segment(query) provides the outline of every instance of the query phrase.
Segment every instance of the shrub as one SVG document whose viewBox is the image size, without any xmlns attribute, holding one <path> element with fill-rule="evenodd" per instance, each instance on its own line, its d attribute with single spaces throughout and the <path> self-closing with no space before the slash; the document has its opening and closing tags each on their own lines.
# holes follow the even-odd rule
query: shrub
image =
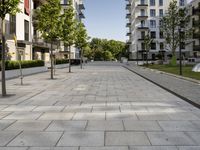
<svg viewBox="0 0 200 150">
<path fill-rule="evenodd" d="M 45 65 L 44 61 L 40 60 L 23 60 L 25 61 L 21 61 L 21 67 L 24 68 L 25 68 L 40 67 Z M 5 64 L 6 70 L 12 70 L 21 68 L 19 66 L 19 61 L 6 61 Z M 1 67 L 0 69 L 1 71 Z"/>
<path fill-rule="evenodd" d="M 69 63 L 69 60 L 65 59 L 56 59 L 56 65 L 61 64 L 65 64 Z"/>
</svg>

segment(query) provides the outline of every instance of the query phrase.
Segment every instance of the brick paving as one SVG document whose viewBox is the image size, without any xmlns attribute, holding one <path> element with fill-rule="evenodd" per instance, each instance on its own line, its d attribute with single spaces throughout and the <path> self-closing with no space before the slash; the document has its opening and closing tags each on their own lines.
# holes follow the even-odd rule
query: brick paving
<svg viewBox="0 0 200 150">
<path fill-rule="evenodd" d="M 122 67 L 117 63 L 93 63 L 86 66 L 81 70 L 77 67 L 73 67 L 73 73 L 69 74 L 66 69 L 57 70 L 56 80 L 52 80 L 48 79 L 50 73 L 44 73 L 26 77 L 24 86 L 19 85 L 19 79 L 8 80 L 7 85 L 9 93 L 16 95 L 5 98 L 0 98 L 0 150 L 200 150 L 200 110 L 188 103 L 157 86 L 135 74 Z"/>
</svg>

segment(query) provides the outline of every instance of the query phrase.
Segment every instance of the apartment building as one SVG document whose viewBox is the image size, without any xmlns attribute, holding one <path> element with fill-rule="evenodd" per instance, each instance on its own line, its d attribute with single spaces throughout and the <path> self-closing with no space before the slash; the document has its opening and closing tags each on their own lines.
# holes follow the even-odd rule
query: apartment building
<svg viewBox="0 0 200 150">
<path fill-rule="evenodd" d="M 127 24 L 126 25 L 128 29 L 127 33 L 128 39 L 127 44 L 129 44 L 129 49 L 130 53 L 129 58 L 132 59 L 146 59 L 146 58 L 150 59 L 155 60 L 158 53 L 160 53 L 166 58 L 171 52 L 165 48 L 168 46 L 164 44 L 163 34 L 160 30 L 160 20 L 166 12 L 168 8 L 169 4 L 171 0 L 126 0 L 127 4 L 126 5 L 127 14 L 126 16 L 127 20 Z M 147 33 L 149 33 L 152 39 L 153 38 L 154 39 L 150 46 L 151 48 L 149 53 L 147 57 L 145 50 L 144 38 Z M 178 5 L 183 8 L 186 4 L 186 0 L 178 0 Z M 189 51 L 183 47 L 183 55 L 188 56 L 189 56 Z"/>
<path fill-rule="evenodd" d="M 73 5 L 75 12 L 76 16 L 75 14 L 75 18 L 79 21 L 83 21 L 81 20 L 85 18 L 83 11 L 85 8 L 83 2 L 83 0 L 73 0 Z M 73 46 L 72 45 L 71 52 L 71 58 L 74 59 L 80 58 L 80 50 L 76 48 Z M 65 48 L 63 42 L 61 42 L 61 53 L 63 53 L 67 58 L 69 54 L 67 53 L 69 52 L 66 46 Z M 67 1 L 69 0 L 61 0 L 61 2 L 62 10 L 66 9 L 67 5 Z"/>
<path fill-rule="evenodd" d="M 192 51 L 191 52 L 193 57 L 200 57 L 200 0 L 193 0 L 189 5 L 190 14 L 191 18 L 191 25 L 193 28 L 193 42 L 191 46 Z"/>
<path fill-rule="evenodd" d="M 21 12 L 16 14 L 15 16 L 10 15 L 6 15 L 6 48 L 7 60 L 43 60 L 48 62 L 50 59 L 49 51 L 50 49 L 50 44 L 41 37 L 39 32 L 36 29 L 32 20 L 33 20 L 34 9 L 36 9 L 46 1 L 44 0 L 22 0 L 20 4 L 19 5 L 20 10 L 21 8 Z M 76 15 L 76 19 L 77 19 L 81 21 L 81 19 L 86 18 L 85 17 L 82 10 L 85 9 L 82 0 L 73 0 L 74 7 Z M 69 51 L 63 46 L 58 45 L 58 42 L 54 42 L 56 43 L 53 43 L 53 48 L 56 54 L 57 55 L 63 57 L 63 54 L 59 54 L 60 51 Z M 79 58 L 79 50 L 74 47 L 72 49 L 71 58 Z M 67 0 L 61 0 L 61 4 L 63 9 L 68 6 L 67 5 Z M 15 42 L 14 37 L 16 37 L 17 41 L 17 45 L 15 45 Z"/>
<path fill-rule="evenodd" d="M 33 9 L 33 1 L 31 0 L 23 0 L 19 5 L 20 10 L 21 8 L 21 12 L 16 14 L 15 16 L 11 15 L 6 15 L 6 19 L 5 17 L 6 23 L 6 41 L 7 39 L 6 46 L 6 56 L 8 60 L 20 60 L 18 59 L 25 60 L 31 60 L 32 58 L 32 33 L 33 29 L 32 22 L 31 10 Z M 14 36 L 15 38 L 17 43 L 15 45 L 15 43 Z"/>
</svg>

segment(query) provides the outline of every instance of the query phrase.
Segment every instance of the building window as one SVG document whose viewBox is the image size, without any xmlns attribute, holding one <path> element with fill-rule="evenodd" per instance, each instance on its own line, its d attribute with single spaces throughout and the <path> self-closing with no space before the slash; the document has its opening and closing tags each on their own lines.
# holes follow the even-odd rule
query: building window
<svg viewBox="0 0 200 150">
<path fill-rule="evenodd" d="M 141 31 L 141 39 L 144 39 L 145 37 L 145 31 Z"/>
<path fill-rule="evenodd" d="M 181 42 L 181 49 L 185 49 L 185 43 L 183 42 Z"/>
<path fill-rule="evenodd" d="M 145 10 L 143 9 L 140 10 L 141 16 L 145 16 Z"/>
<path fill-rule="evenodd" d="M 145 21 L 143 19 L 141 22 L 141 27 L 145 27 Z"/>
<path fill-rule="evenodd" d="M 152 50 L 156 50 L 156 43 L 151 43 L 151 48 Z"/>
<path fill-rule="evenodd" d="M 185 0 L 180 0 L 180 6 L 184 6 L 185 4 Z"/>
<path fill-rule="evenodd" d="M 155 0 L 150 0 L 150 6 L 155 6 Z"/>
<path fill-rule="evenodd" d="M 151 31 L 151 38 L 155 39 L 156 37 L 156 32 L 155 31 Z"/>
<path fill-rule="evenodd" d="M 140 0 L 140 4 L 144 5 L 145 4 L 145 0 Z"/>
<path fill-rule="evenodd" d="M 163 0 L 159 0 L 159 6 L 163 6 Z"/>
<path fill-rule="evenodd" d="M 10 15 L 10 34 L 16 34 L 16 16 L 12 15 Z"/>
<path fill-rule="evenodd" d="M 150 15 L 151 17 L 155 17 L 156 16 L 156 12 L 155 9 L 150 9 Z"/>
<path fill-rule="evenodd" d="M 160 38 L 163 39 L 164 37 L 164 35 L 162 31 L 160 31 Z"/>
<path fill-rule="evenodd" d="M 163 17 L 163 9 L 159 9 L 159 16 L 162 17 Z"/>
<path fill-rule="evenodd" d="M 162 41 L 160 44 L 160 50 L 164 50 L 164 43 Z"/>
<path fill-rule="evenodd" d="M 141 49 L 144 50 L 145 50 L 145 43 L 141 43 Z"/>
<path fill-rule="evenodd" d="M 29 22 L 26 20 L 24 20 L 24 37 L 25 41 L 29 41 Z"/>
<path fill-rule="evenodd" d="M 154 20 L 150 20 L 150 27 L 152 28 L 156 28 L 156 21 Z"/>
</svg>

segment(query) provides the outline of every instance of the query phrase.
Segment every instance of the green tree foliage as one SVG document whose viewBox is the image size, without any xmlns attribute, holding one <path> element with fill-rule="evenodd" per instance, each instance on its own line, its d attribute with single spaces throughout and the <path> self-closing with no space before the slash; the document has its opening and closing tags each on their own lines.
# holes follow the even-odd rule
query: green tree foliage
<svg viewBox="0 0 200 150">
<path fill-rule="evenodd" d="M 53 41 L 56 41 L 59 37 L 60 36 L 59 34 L 61 29 L 60 22 L 60 13 L 61 11 L 60 0 L 46 0 L 46 2 L 42 5 L 36 9 L 34 16 L 34 22 L 36 26 L 36 29 L 40 32 L 42 37 L 51 43 L 50 57 L 51 61 L 51 79 L 53 79 Z"/>
<path fill-rule="evenodd" d="M 83 59 L 84 47 L 86 47 L 88 43 L 87 41 L 88 37 L 87 32 L 83 24 L 84 23 L 78 22 L 76 27 L 76 31 L 75 46 L 80 50 L 81 56 L 81 70 L 82 68 L 82 63 Z"/>
<path fill-rule="evenodd" d="M 93 53 L 92 56 L 94 60 L 108 60 L 119 59 L 119 57 L 123 56 L 125 54 L 126 48 L 126 44 L 120 41 L 110 40 L 95 38 L 93 38 L 90 43 L 90 47 Z"/>
<path fill-rule="evenodd" d="M 76 22 L 74 10 L 73 6 L 73 2 L 72 0 L 68 0 L 67 4 L 67 8 L 65 9 L 64 10 L 63 14 L 61 16 L 61 39 L 64 43 L 64 46 L 67 47 L 68 47 L 69 51 L 69 72 L 71 72 L 71 46 L 76 43 L 75 42 L 76 36 L 75 37 L 76 31 L 76 26 L 77 22 Z"/>
<path fill-rule="evenodd" d="M 152 44 L 153 40 L 151 37 L 149 32 L 145 35 L 144 40 L 144 42 L 146 54 L 146 63 L 148 66 L 148 56 L 151 46 L 151 42 Z"/>
<path fill-rule="evenodd" d="M 186 42 L 188 38 L 190 38 L 191 33 L 191 29 L 189 27 L 189 17 L 186 9 L 184 8 L 179 8 L 177 5 L 177 0 L 172 0 L 169 5 L 166 15 L 161 19 L 161 31 L 163 31 L 165 40 L 166 43 L 172 53 L 173 57 L 175 57 L 175 53 L 177 48 L 179 47 L 179 43 L 182 42 Z M 178 30 L 179 28 L 183 28 L 182 29 L 181 35 L 179 35 L 179 31 Z"/>
<path fill-rule="evenodd" d="M 5 18 L 7 14 L 15 15 L 18 12 L 20 12 L 20 8 L 19 10 L 18 6 L 20 2 L 20 0 L 1 0 L 0 3 L 0 17 L 2 21 L 1 27 L 2 31 L 1 30 L 2 42 L 2 46 L 1 61 L 2 59 L 1 63 L 1 67 L 2 71 L 1 70 L 2 80 L 2 96 L 6 96 L 7 95 L 6 90 L 5 72 L 5 45 L 6 41 L 5 36 Z"/>
</svg>

